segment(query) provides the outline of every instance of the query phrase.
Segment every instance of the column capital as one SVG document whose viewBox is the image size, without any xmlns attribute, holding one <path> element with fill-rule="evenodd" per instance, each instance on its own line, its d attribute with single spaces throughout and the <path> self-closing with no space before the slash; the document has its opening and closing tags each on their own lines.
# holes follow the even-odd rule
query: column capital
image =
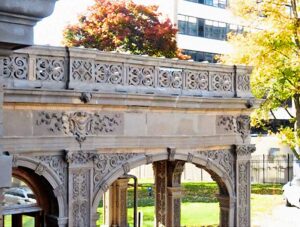
<svg viewBox="0 0 300 227">
<path fill-rule="evenodd" d="M 245 157 L 245 158 L 249 159 L 251 155 L 255 150 L 256 149 L 254 144 L 251 144 L 247 145 L 237 145 L 236 144 L 235 149 L 237 156 L 237 158 L 241 158 Z"/>
</svg>

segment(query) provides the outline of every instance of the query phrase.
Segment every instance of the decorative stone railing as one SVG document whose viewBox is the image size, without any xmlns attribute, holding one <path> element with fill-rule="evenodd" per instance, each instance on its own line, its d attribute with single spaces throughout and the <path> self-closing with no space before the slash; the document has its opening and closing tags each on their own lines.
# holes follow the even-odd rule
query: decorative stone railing
<svg viewBox="0 0 300 227">
<path fill-rule="evenodd" d="M 84 91 L 131 93 L 192 96 L 215 97 L 252 97 L 250 90 L 250 85 L 249 81 L 250 69 L 243 66 L 228 66 L 217 64 L 211 64 L 151 57 L 130 55 L 79 48 L 63 48 L 43 46 L 36 46 L 15 51 L 10 57 L 4 57 L 0 58 L 0 77 L 5 87 L 10 88 L 38 88 L 58 90 L 65 89 Z"/>
</svg>

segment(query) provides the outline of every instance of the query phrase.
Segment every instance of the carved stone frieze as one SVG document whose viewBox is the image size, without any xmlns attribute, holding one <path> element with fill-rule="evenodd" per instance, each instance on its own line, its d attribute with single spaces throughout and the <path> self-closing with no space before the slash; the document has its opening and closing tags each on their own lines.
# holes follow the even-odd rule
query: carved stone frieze
<svg viewBox="0 0 300 227">
<path fill-rule="evenodd" d="M 237 89 L 244 92 L 249 92 L 250 90 L 250 75 L 248 74 L 238 74 L 237 77 Z"/>
<path fill-rule="evenodd" d="M 48 81 L 63 81 L 65 80 L 64 73 L 64 61 L 63 59 L 51 58 L 37 58 L 36 61 L 36 78 L 37 80 Z"/>
<path fill-rule="evenodd" d="M 212 90 L 215 91 L 229 92 L 233 90 L 233 79 L 232 74 L 228 73 L 213 73 L 211 77 L 211 82 Z"/>
<path fill-rule="evenodd" d="M 53 133 L 60 132 L 64 133 L 66 135 L 73 135 L 79 143 L 81 143 L 86 140 L 86 136 L 91 135 L 108 134 L 121 132 L 122 128 L 123 118 L 123 114 L 107 113 L 102 113 L 94 112 L 96 113 L 80 112 L 63 112 L 59 113 L 55 112 L 46 112 L 44 111 L 39 113 L 36 122 L 37 126 L 46 126 L 47 129 Z"/>
<path fill-rule="evenodd" d="M 182 89 L 183 87 L 183 76 L 181 71 L 175 71 L 163 70 L 159 70 L 158 79 L 158 86 L 164 88 L 171 88 Z"/>
<path fill-rule="evenodd" d="M 203 90 L 208 91 L 209 87 L 209 80 L 208 71 L 185 71 L 186 79 L 186 87 L 187 89 L 198 90 Z"/>
<path fill-rule="evenodd" d="M 217 116 L 217 126 L 224 129 L 226 131 L 235 133 L 236 131 L 237 133 L 237 129 L 236 120 L 234 116 L 227 115 L 223 115 L 221 116 Z"/>
<path fill-rule="evenodd" d="M 155 80 L 154 73 L 154 67 L 147 67 L 133 66 L 129 66 L 128 69 L 128 85 L 139 86 L 154 87 Z"/>
<path fill-rule="evenodd" d="M 83 60 L 72 60 L 71 63 L 71 76 L 73 80 L 78 81 L 90 82 L 94 82 L 93 77 L 93 66 L 92 62 Z"/>
<path fill-rule="evenodd" d="M 120 64 L 107 64 L 99 62 L 96 62 L 95 67 L 95 79 L 97 83 L 114 84 L 122 84 L 124 83 L 123 78 L 123 66 Z"/>
<path fill-rule="evenodd" d="M 0 66 L 2 62 L 2 67 L 0 67 L 0 76 L 1 77 L 5 79 L 13 79 L 26 80 L 28 76 L 28 60 L 26 57 L 22 56 L 14 56 L 10 57 L 0 58 Z"/>
</svg>

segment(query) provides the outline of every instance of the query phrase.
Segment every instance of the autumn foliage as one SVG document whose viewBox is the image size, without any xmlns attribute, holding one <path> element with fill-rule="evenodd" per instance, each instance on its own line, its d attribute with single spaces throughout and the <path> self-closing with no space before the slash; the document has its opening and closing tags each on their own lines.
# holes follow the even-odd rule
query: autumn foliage
<svg viewBox="0 0 300 227">
<path fill-rule="evenodd" d="M 64 44 L 67 46 L 82 46 L 88 48 L 94 48 L 105 51 L 113 51 L 128 52 L 133 54 L 172 58 L 187 59 L 188 56 L 183 55 L 177 47 L 176 36 L 177 30 L 172 24 L 170 19 L 163 19 L 161 14 L 157 10 L 158 6 L 147 6 L 136 4 L 130 0 L 95 0 L 94 5 L 88 8 L 87 12 L 79 16 L 78 24 L 70 25 L 64 29 Z"/>
</svg>

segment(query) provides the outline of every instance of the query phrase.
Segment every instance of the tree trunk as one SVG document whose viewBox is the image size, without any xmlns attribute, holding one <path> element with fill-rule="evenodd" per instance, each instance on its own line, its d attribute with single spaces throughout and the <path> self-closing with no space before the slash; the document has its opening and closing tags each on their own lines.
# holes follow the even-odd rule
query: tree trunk
<svg viewBox="0 0 300 227">
<path fill-rule="evenodd" d="M 294 94 L 294 100 L 296 116 L 296 121 L 294 126 L 295 134 L 295 143 L 296 141 L 295 152 L 294 150 L 295 156 L 293 166 L 293 171 L 294 177 L 300 177 L 300 145 L 299 147 L 300 141 L 300 95 L 296 94 L 295 96 Z"/>
</svg>

